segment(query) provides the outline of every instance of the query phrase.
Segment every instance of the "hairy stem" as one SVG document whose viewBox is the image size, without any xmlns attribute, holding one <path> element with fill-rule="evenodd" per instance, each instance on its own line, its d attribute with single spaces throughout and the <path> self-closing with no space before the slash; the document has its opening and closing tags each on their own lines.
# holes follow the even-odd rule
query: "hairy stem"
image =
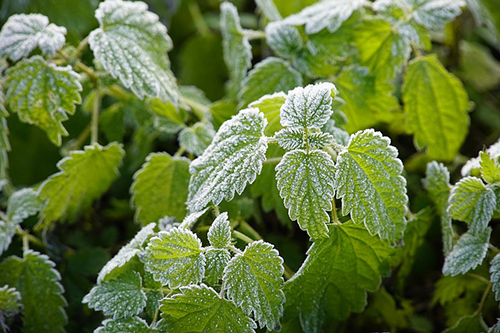
<svg viewBox="0 0 500 333">
<path fill-rule="evenodd" d="M 98 126 L 99 120 L 100 98 L 100 91 L 99 86 L 96 82 L 94 92 L 94 96 L 92 112 L 91 134 L 91 144 L 98 143 Z"/>
<path fill-rule="evenodd" d="M 282 157 L 276 157 L 272 158 L 269 158 L 264 161 L 263 164 L 275 164 L 279 163 L 282 159 Z"/>
</svg>

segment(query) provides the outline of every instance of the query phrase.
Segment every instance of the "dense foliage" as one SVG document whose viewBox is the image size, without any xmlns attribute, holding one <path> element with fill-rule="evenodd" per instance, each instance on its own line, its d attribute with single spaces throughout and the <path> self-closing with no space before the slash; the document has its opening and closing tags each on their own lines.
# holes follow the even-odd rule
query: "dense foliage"
<svg viewBox="0 0 500 333">
<path fill-rule="evenodd" d="M 0 4 L 0 207 L 0 332 L 266 332 L 345 332 L 368 331 L 463 332 L 500 331 L 500 140 L 500 10 L 495 0 L 234 0 L 179 0 L 123 1 L 24 0 Z"/>
</svg>

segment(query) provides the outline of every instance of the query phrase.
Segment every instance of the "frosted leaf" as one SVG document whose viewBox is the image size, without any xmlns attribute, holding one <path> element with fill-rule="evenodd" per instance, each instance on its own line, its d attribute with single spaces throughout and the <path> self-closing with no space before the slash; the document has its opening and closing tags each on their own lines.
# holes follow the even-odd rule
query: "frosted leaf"
<svg viewBox="0 0 500 333">
<path fill-rule="evenodd" d="M 91 308 L 97 311 L 102 311 L 105 316 L 111 316 L 114 318 L 124 318 L 139 315 L 146 305 L 146 295 L 142 289 L 142 280 L 140 274 L 134 271 L 127 271 L 116 278 L 109 281 L 103 282 L 92 288 L 88 294 L 83 298 L 82 303 L 87 304 Z"/>
<path fill-rule="evenodd" d="M 101 270 L 98 275 L 97 282 L 100 283 L 105 280 L 107 280 L 107 276 L 118 275 L 114 272 L 120 272 L 120 268 L 124 267 L 124 266 L 140 253 L 144 251 L 144 243 L 150 236 L 154 234 L 155 223 L 151 223 L 141 229 L 136 235 L 127 245 L 123 246 L 113 258 L 106 263 L 106 264 Z"/>
<path fill-rule="evenodd" d="M 497 318 L 497 322 L 491 327 L 489 328 L 488 333 L 500 333 L 500 318 Z"/>
<path fill-rule="evenodd" d="M 363 5 L 363 0 L 323 0 L 303 9 L 301 12 L 292 15 L 284 19 L 282 22 L 291 25 L 305 25 L 305 30 L 306 34 L 314 34 L 326 28 L 333 33 L 350 17 L 352 13 Z"/>
<path fill-rule="evenodd" d="M 172 47 L 172 42 L 167 33 L 167 28 L 159 21 L 159 17 L 154 13 L 147 11 L 147 4 L 141 1 L 136 2 L 117 0 L 107 0 L 100 3 L 95 15 L 100 26 L 89 35 L 89 44 L 95 56 L 112 76 L 119 79 L 125 87 L 129 88 L 141 99 L 146 95 L 159 98 L 176 104 L 178 99 L 178 92 L 174 76 L 170 70 L 170 65 L 166 54 Z"/>
<path fill-rule="evenodd" d="M 208 207 L 200 211 L 198 211 L 191 213 L 184 218 L 181 224 L 183 224 L 181 225 L 188 228 L 192 228 L 194 225 L 198 220 L 201 217 L 208 211 L 210 207 Z"/>
<path fill-rule="evenodd" d="M 272 94 L 263 96 L 256 101 L 249 104 L 249 107 L 259 109 L 264 115 L 268 122 L 268 125 L 265 127 L 264 134 L 270 136 L 274 135 L 276 131 L 280 130 L 282 127 L 280 123 L 280 110 L 281 106 L 285 103 L 286 98 L 286 94 L 282 92 Z"/>
<path fill-rule="evenodd" d="M 498 163 L 498 159 L 491 158 L 490 154 L 484 151 L 480 153 L 480 169 L 482 177 L 485 181 L 491 184 L 500 182 L 500 167 Z"/>
<path fill-rule="evenodd" d="M 2 255 L 5 250 L 7 250 L 11 243 L 12 239 L 15 234 L 15 232 L 17 225 L 11 221 L 7 220 L 8 221 L 0 220 L 0 255 Z"/>
<path fill-rule="evenodd" d="M 492 289 L 495 294 L 495 299 L 496 301 L 500 301 L 500 254 L 497 254 L 491 262 L 490 269 L 490 280 L 492 284 L 493 284 Z"/>
<path fill-rule="evenodd" d="M 231 245 L 231 229 L 229 221 L 227 212 L 223 212 L 215 219 L 210 227 L 208 232 L 207 237 L 211 245 L 216 248 L 226 248 Z"/>
<path fill-rule="evenodd" d="M 286 153 L 281 161 L 276 167 L 276 174 L 277 186 L 281 197 L 283 198 L 285 207 L 289 209 L 289 215 L 292 220 L 297 220 L 299 225 L 302 230 L 307 230 L 310 237 L 314 239 L 327 237 L 327 229 L 326 225 L 329 221 L 329 217 L 326 212 L 332 209 L 332 201 L 334 197 L 334 182 L 335 166 L 330 156 L 326 153 L 319 150 L 315 150 L 307 152 L 303 150 L 295 150 Z"/>
<path fill-rule="evenodd" d="M 460 148 L 467 134 L 469 123 L 469 117 L 467 113 L 469 106 L 467 94 L 461 82 L 444 68 L 435 55 L 431 55 L 423 57 L 418 57 L 411 61 L 406 70 L 402 92 L 406 115 L 406 122 L 408 130 L 413 133 L 416 146 L 420 148 L 427 146 L 426 152 L 430 159 L 445 160 L 452 160 Z"/>
<path fill-rule="evenodd" d="M 47 63 L 41 56 L 35 56 L 18 63 L 8 71 L 7 82 L 6 100 L 11 110 L 18 113 L 19 119 L 23 122 L 36 125 L 46 131 L 51 141 L 57 145 L 61 145 L 61 137 L 69 134 L 61 123 L 68 119 L 68 114 L 72 115 L 75 111 L 74 103 L 81 103 L 80 91 L 82 87 L 79 81 L 79 76 L 70 66 L 62 67 Z"/>
<path fill-rule="evenodd" d="M 93 332 L 95 333 L 146 333 L 155 332 L 154 330 L 152 331 L 146 321 L 139 317 L 129 317 L 131 318 L 119 319 L 107 319 L 103 321 L 102 325 Z"/>
<path fill-rule="evenodd" d="M 469 232 L 475 235 L 483 232 L 486 228 L 492 217 L 496 204 L 496 196 L 494 192 L 489 186 L 485 186 L 479 178 L 471 177 L 466 177 L 458 182 L 452 189 L 449 201 L 449 211 L 454 219 L 469 223 Z"/>
<path fill-rule="evenodd" d="M 224 271 L 223 279 L 227 290 L 228 297 L 249 316 L 253 314 L 254 318 L 259 324 L 262 329 L 265 325 L 270 330 L 279 329 L 279 320 L 282 315 L 285 298 L 283 291 L 284 282 L 282 276 L 284 271 L 283 264 L 283 260 L 279 255 L 278 251 L 270 244 L 260 240 L 247 245 L 243 253 L 237 254 L 229 263 Z"/>
<path fill-rule="evenodd" d="M 229 251 L 225 249 L 219 249 L 215 248 L 213 249 L 208 249 L 205 254 L 206 259 L 205 278 L 210 285 L 214 285 L 219 283 L 222 278 L 224 270 L 226 267 L 231 257 Z"/>
<path fill-rule="evenodd" d="M 481 264 L 487 253 L 491 233 L 491 229 L 489 227 L 476 235 L 469 232 L 463 234 L 453 248 L 449 255 L 445 259 L 444 265 L 442 271 L 444 275 L 449 275 L 454 276 L 460 274 L 464 274 Z"/>
<path fill-rule="evenodd" d="M 19 292 L 15 288 L 11 288 L 10 289 L 8 285 L 4 285 L 6 286 L 0 287 L 0 313 L 7 315 L 5 316 L 10 316 L 14 315 L 18 313 L 21 307 L 21 296 Z"/>
<path fill-rule="evenodd" d="M 38 199 L 38 194 L 33 189 L 29 188 L 26 188 L 19 190 L 12 194 L 8 201 L 7 210 L 7 215 L 10 221 L 16 224 L 18 224 L 30 216 L 34 215 L 40 211 L 43 206 L 43 202 Z"/>
<path fill-rule="evenodd" d="M 66 28 L 49 23 L 49 19 L 45 16 L 40 14 L 21 14 L 10 16 L 0 32 L 0 57 L 6 56 L 15 61 L 28 56 L 38 46 L 44 55 L 52 55 L 65 44 L 65 35 L 67 32 Z"/>
<path fill-rule="evenodd" d="M 202 155 L 205 150 L 211 143 L 215 134 L 215 131 L 210 123 L 205 123 L 197 122 L 191 127 L 187 127 L 182 130 L 179 135 L 179 144 L 184 147 L 185 147 L 187 152 L 192 153 L 198 156 Z"/>
<path fill-rule="evenodd" d="M 238 115 L 234 116 L 220 127 L 212 142 L 202 155 L 193 161 L 190 166 L 191 179 L 189 187 L 188 206 L 191 212 L 203 209 L 211 200 L 216 206 L 223 200 L 231 200 L 235 193 L 241 194 L 247 183 L 251 184 L 262 170 L 262 162 L 266 159 L 267 141 L 263 135 L 267 122 L 262 113 L 254 108 L 240 111 Z"/>
<path fill-rule="evenodd" d="M 205 270 L 205 257 L 202 250 L 202 246 L 201 242 L 193 232 L 184 228 L 174 228 L 168 231 L 162 231 L 156 236 L 150 239 L 145 255 L 143 259 L 146 270 L 152 273 L 155 280 L 172 289 L 182 286 L 200 283 L 203 277 Z"/>
<path fill-rule="evenodd" d="M 290 58 L 293 54 L 302 49 L 303 45 L 302 39 L 298 30 L 296 27 L 285 24 L 281 22 L 272 22 L 266 26 L 266 39 L 267 43 L 276 54 L 284 58 Z"/>
<path fill-rule="evenodd" d="M 406 206 L 408 201 L 406 190 L 406 179 L 402 176 L 403 166 L 401 160 L 397 158 L 398 153 L 397 149 L 390 145 L 390 139 L 384 136 L 379 132 L 371 130 L 360 131 L 352 135 L 348 147 L 338 155 L 335 179 L 336 198 L 342 199 L 342 211 L 344 215 L 351 214 L 351 219 L 356 223 L 364 223 L 371 235 L 378 234 L 382 240 L 388 239 L 393 242 L 400 238 L 405 227 Z"/>
<path fill-rule="evenodd" d="M 38 226 L 38 228 L 49 226 L 55 221 L 66 220 L 74 220 L 79 213 L 90 206 L 94 200 L 101 197 L 108 189 L 114 180 L 118 175 L 118 167 L 120 166 L 124 153 L 122 146 L 116 143 L 111 143 L 104 147 L 97 144 L 85 146 L 84 150 L 72 151 L 69 155 L 58 162 L 57 166 L 60 171 L 46 179 L 42 184 L 38 191 L 40 200 L 46 200 L 46 204 L 41 214 L 41 221 Z"/>
<path fill-rule="evenodd" d="M 225 63 L 228 68 L 230 80 L 229 89 L 229 96 L 235 98 L 240 90 L 247 71 L 251 66 L 252 53 L 250 44 L 247 37 L 244 36 L 237 10 L 233 4 L 228 2 L 223 2 L 220 7 L 221 13 L 220 26 L 223 39 L 223 52 Z"/>
<path fill-rule="evenodd" d="M 470 175 L 472 171 L 476 169 L 480 169 L 480 157 L 478 156 L 477 158 L 473 158 L 467 161 L 461 170 L 461 175 L 465 177 Z M 498 159 L 499 156 L 500 158 L 500 140 L 498 140 L 498 141 L 486 149 L 486 151 L 490 156 L 493 159 Z"/>
<path fill-rule="evenodd" d="M 273 1 L 274 0 L 257 0 L 255 1 L 257 5 L 262 11 L 265 16 L 271 21 L 280 20 L 282 17 Z"/>
<path fill-rule="evenodd" d="M 294 69 L 285 61 L 281 59 L 273 57 L 268 57 L 256 65 L 248 74 L 248 75 L 243 82 L 243 86 L 239 95 L 244 106 L 256 100 L 264 95 L 276 92 L 282 91 L 286 92 L 298 86 L 302 86 L 302 77 L 300 73 Z"/>
<path fill-rule="evenodd" d="M 311 149 L 321 149 L 328 145 L 334 140 L 333 136 L 327 133 L 319 132 L 316 132 L 309 134 L 306 139 L 306 141 L 308 145 Z"/>
<path fill-rule="evenodd" d="M 199 286 L 194 285 L 180 288 L 181 293 L 165 298 L 161 302 L 160 310 L 162 317 L 169 332 L 186 333 L 194 332 L 215 333 L 225 332 L 254 333 L 256 326 L 255 322 L 247 316 L 232 302 L 220 297 L 214 289 L 203 284 Z"/>
<path fill-rule="evenodd" d="M 6 118 L 9 114 L 4 105 L 5 103 L 5 98 L 3 90 L 3 87 L 0 87 L 0 180 L 7 178 L 7 172 L 9 161 L 8 157 L 8 153 L 11 149 L 8 134 L 9 136 L 9 131 Z M 1 72 L 1 62 L 0 65 L 0 78 L 2 77 Z"/>
<path fill-rule="evenodd" d="M 276 133 L 274 137 L 277 141 L 280 147 L 286 150 L 292 150 L 301 148 L 301 149 L 305 148 L 305 143 L 304 145 L 305 137 L 304 129 L 291 127 L 287 127 L 282 129 Z"/>
<path fill-rule="evenodd" d="M 280 116 L 282 126 L 287 127 L 320 128 L 328 121 L 332 112 L 331 106 L 332 98 L 338 92 L 333 84 L 325 82 L 313 85 L 309 85 L 304 88 L 298 87 L 290 91 L 285 102 L 281 108 Z"/>
</svg>

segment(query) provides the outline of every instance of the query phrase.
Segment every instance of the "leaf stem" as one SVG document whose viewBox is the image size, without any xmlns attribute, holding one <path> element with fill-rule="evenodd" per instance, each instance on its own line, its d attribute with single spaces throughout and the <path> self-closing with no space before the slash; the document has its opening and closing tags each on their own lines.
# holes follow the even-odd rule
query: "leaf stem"
<svg viewBox="0 0 500 333">
<path fill-rule="evenodd" d="M 264 238 L 252 227 L 245 221 L 243 220 L 239 222 L 239 227 L 244 231 L 251 235 L 254 240 L 260 240 Z"/>
<path fill-rule="evenodd" d="M 24 230 L 19 224 L 16 228 L 16 234 L 22 237 L 23 246 L 23 250 L 25 251 L 29 249 L 29 242 L 35 244 L 40 247 L 45 247 L 45 246 L 41 240 L 36 237 L 32 235 L 26 230 Z"/>
<path fill-rule="evenodd" d="M 91 80 L 91 81 L 96 82 L 98 81 L 98 77 L 95 71 L 81 62 L 80 60 L 76 60 L 76 62 L 74 62 L 74 67 L 75 69 L 88 75 Z M 70 63 L 72 62 L 72 59 L 64 52 L 60 50 L 59 49 L 58 54 Z"/>
<path fill-rule="evenodd" d="M 235 238 L 239 239 L 248 244 L 254 242 L 254 240 L 241 232 L 237 231 L 238 230 L 233 230 L 233 232 L 232 232 Z"/>
<path fill-rule="evenodd" d="M 489 285 L 490 283 L 490 281 L 482 276 L 479 275 L 474 273 L 469 273 L 468 275 L 475 278 L 476 279 Z"/>
<path fill-rule="evenodd" d="M 481 313 L 482 313 L 483 307 L 489 293 L 492 287 L 492 285 L 493 284 L 489 283 L 482 296 L 478 307 L 478 312 Z"/>
<path fill-rule="evenodd" d="M 332 220 L 333 224 L 338 225 L 340 225 L 341 224 L 338 218 L 338 217 L 336 209 L 335 199 L 333 199 L 332 202 L 332 212 L 331 210 Z"/>
<path fill-rule="evenodd" d="M 250 40 L 260 39 L 264 39 L 266 38 L 266 34 L 264 31 L 252 30 L 244 29 L 242 34 Z"/>
<path fill-rule="evenodd" d="M 92 112 L 91 134 L 91 144 L 98 143 L 98 126 L 99 120 L 100 98 L 100 91 L 98 83 L 96 81 L 94 91 L 94 96 Z"/>
<path fill-rule="evenodd" d="M 205 36 L 209 35 L 211 32 L 200 10 L 199 6 L 197 2 L 190 2 L 188 8 L 197 30 L 200 34 L 200 35 Z"/>
<path fill-rule="evenodd" d="M 496 254 L 500 253 L 500 249 L 499 249 L 493 245 L 492 244 L 488 244 L 489 249 Z"/>
<path fill-rule="evenodd" d="M 276 157 L 272 158 L 269 158 L 264 161 L 263 164 L 275 164 L 279 163 L 282 159 L 282 157 Z"/>
<path fill-rule="evenodd" d="M 214 212 L 217 218 L 220 214 L 220 211 L 218 206 L 217 205 L 213 205 Z"/>
<path fill-rule="evenodd" d="M 74 53 L 73 58 L 76 59 L 80 58 L 80 57 L 84 50 L 88 45 L 89 40 L 89 36 L 87 36 L 80 42 L 76 49 Z"/>
<path fill-rule="evenodd" d="M 187 149 L 183 146 L 180 146 L 176 153 L 175 152 L 174 157 L 180 157 L 186 150 Z"/>
<path fill-rule="evenodd" d="M 158 317 L 159 311 L 159 307 L 158 307 L 155 312 L 150 326 L 148 331 L 151 331 L 154 327 L 156 324 L 157 319 Z"/>
</svg>

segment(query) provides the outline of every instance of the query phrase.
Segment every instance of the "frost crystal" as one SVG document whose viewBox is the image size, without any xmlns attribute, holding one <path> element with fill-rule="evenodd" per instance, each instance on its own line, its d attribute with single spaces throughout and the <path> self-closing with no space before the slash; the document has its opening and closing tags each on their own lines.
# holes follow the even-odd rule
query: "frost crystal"
<svg viewBox="0 0 500 333">
<path fill-rule="evenodd" d="M 66 28 L 57 26 L 54 24 L 49 24 L 49 20 L 46 16 L 39 14 L 21 14 L 11 16 L 5 24 L 0 32 L 0 56 L 8 56 L 11 60 L 16 61 L 27 56 L 38 46 L 41 50 L 43 54 L 52 55 L 64 45 L 65 41 Z"/>
</svg>

